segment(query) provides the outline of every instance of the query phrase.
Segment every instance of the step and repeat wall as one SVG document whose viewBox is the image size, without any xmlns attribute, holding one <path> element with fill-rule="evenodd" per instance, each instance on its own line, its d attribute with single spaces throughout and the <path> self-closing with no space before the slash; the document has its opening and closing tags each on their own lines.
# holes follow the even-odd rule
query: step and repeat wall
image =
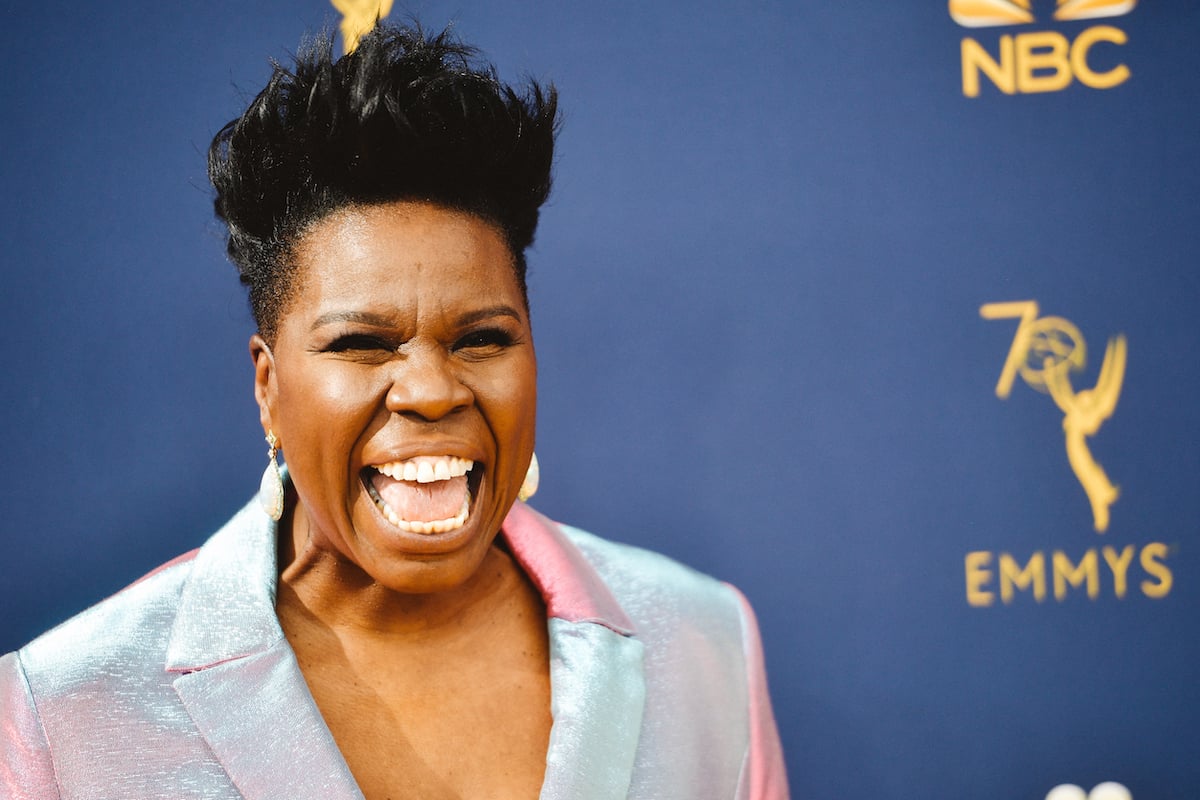
<svg viewBox="0 0 1200 800">
<path fill-rule="evenodd" d="M 653 548 L 742 587 L 758 611 L 794 797 L 1151 800 L 1200 797 L 1200 680 L 1200 402 L 1200 5 L 1182 0 L 970 0 L 870 3 L 486 3 L 422 0 L 390 9 L 390 18 L 446 26 L 482 48 L 509 81 L 527 74 L 556 83 L 564 112 L 554 192 L 530 258 L 531 298 L 540 364 L 541 511 L 608 537 Z M 265 460 L 246 345 L 253 326 L 212 212 L 203 163 L 207 142 L 310 31 L 336 30 L 347 9 L 319 0 L 49 3 L 4 6 L 3 252 L 3 552 L 0 649 L 8 651 L 176 554 L 197 546 L 255 491 Z"/>
</svg>

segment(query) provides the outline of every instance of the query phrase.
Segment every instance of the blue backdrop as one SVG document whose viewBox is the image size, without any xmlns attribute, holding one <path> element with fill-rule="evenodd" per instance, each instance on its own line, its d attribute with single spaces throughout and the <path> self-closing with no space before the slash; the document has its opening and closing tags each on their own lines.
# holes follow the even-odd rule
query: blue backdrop
<svg viewBox="0 0 1200 800">
<path fill-rule="evenodd" d="M 529 261 L 540 369 L 540 510 L 603 535 L 657 549 L 742 587 L 758 610 L 794 796 L 807 798 L 952 797 L 1041 800 L 1054 785 L 1121 781 L 1136 800 L 1196 796 L 1200 682 L 1196 681 L 1200 495 L 1200 323 L 1200 6 L 1184 1 L 1091 3 L 1110 16 L 1063 20 L 1079 2 L 998 2 L 1005 25 L 972 13 L 981 3 L 531 2 L 520 5 L 426 0 L 407 6 L 431 28 L 453 22 L 514 80 L 526 72 L 557 83 L 565 110 L 555 190 Z M 269 56 L 285 60 L 304 34 L 339 19 L 325 0 L 67 3 L 3 3 L 0 159 L 4 276 L 0 320 L 4 348 L 0 651 L 10 649 L 204 539 L 255 490 L 264 462 L 246 341 L 253 328 L 211 211 L 203 155 L 210 137 L 266 80 Z M 1109 338 L 1121 338 L 1127 356 L 1102 370 Z M 985 303 L 1032 304 L 980 315 Z M 996 394 L 1007 363 L 1011 386 Z"/>
</svg>

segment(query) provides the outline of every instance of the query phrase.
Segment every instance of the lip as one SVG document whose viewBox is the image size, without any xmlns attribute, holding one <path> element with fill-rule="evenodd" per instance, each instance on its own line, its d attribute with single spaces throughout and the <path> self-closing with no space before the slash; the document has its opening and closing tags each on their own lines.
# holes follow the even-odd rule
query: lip
<svg viewBox="0 0 1200 800">
<path fill-rule="evenodd" d="M 384 448 L 372 452 L 369 458 L 363 458 L 362 469 L 382 464 L 405 461 L 420 457 L 428 457 L 449 456 L 467 459 L 477 463 L 484 459 L 484 454 L 480 452 L 478 447 L 463 440 L 428 440 L 417 443 L 407 443 L 404 447 Z"/>
</svg>

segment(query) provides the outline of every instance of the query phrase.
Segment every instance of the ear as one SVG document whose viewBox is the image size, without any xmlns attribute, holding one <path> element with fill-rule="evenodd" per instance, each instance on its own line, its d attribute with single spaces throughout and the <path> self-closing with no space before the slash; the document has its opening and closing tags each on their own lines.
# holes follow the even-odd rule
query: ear
<svg viewBox="0 0 1200 800">
<path fill-rule="evenodd" d="M 255 398 L 260 410 L 260 420 L 265 433 L 274 429 L 273 416 L 277 394 L 276 373 L 273 354 L 267 342 L 258 332 L 249 339 L 249 349 L 255 371 Z"/>
</svg>

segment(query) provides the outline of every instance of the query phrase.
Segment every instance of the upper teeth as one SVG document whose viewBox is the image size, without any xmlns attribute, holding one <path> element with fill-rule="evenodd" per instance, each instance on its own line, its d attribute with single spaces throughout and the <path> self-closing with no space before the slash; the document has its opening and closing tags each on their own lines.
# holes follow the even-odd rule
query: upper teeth
<svg viewBox="0 0 1200 800">
<path fill-rule="evenodd" d="M 420 483 L 429 483 L 463 476 L 473 468 L 473 460 L 449 456 L 421 456 L 403 461 L 374 465 L 375 470 L 396 480 L 413 481 Z"/>
</svg>

